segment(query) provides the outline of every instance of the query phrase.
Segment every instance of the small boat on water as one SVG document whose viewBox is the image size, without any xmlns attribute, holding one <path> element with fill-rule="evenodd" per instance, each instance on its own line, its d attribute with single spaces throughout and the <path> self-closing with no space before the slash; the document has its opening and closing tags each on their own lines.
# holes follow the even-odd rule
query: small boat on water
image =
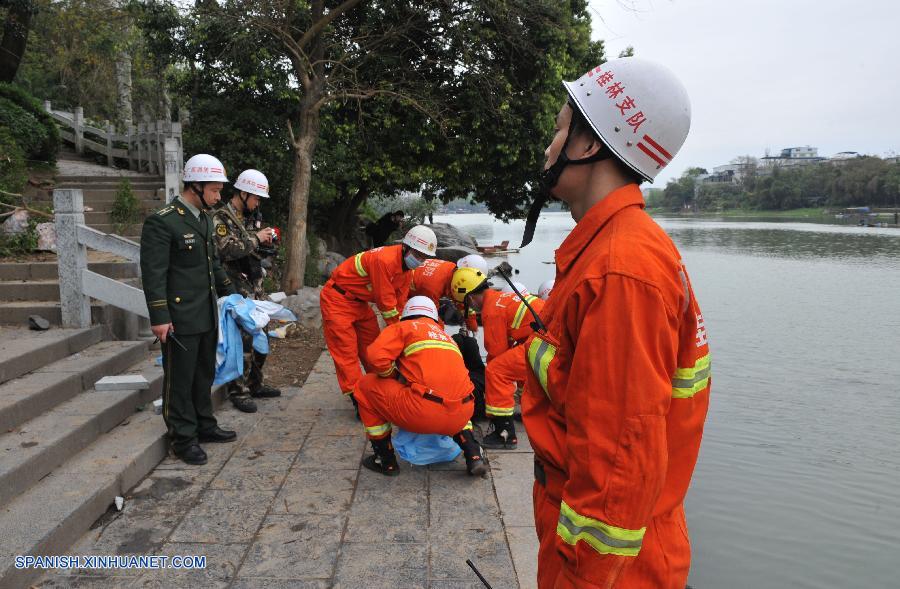
<svg viewBox="0 0 900 589">
<path fill-rule="evenodd" d="M 519 248 L 509 248 L 509 240 L 506 240 L 497 245 L 485 246 L 477 246 L 479 253 L 485 255 L 496 255 L 508 253 L 515 253 L 519 252 Z"/>
</svg>

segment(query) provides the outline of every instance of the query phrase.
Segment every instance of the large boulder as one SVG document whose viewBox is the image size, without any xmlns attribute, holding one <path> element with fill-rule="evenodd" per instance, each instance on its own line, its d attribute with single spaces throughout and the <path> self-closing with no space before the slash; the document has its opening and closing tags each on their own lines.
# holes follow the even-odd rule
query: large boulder
<svg viewBox="0 0 900 589">
<path fill-rule="evenodd" d="M 38 241 L 36 249 L 42 251 L 56 251 L 57 247 L 57 242 L 55 224 L 51 222 L 41 223 L 36 226 L 36 230 L 38 237 Z"/>
<path fill-rule="evenodd" d="M 439 259 L 455 262 L 466 255 L 477 254 L 477 242 L 472 236 L 450 224 L 444 223 L 435 223 L 428 226 L 435 232 L 438 243 L 438 249 L 436 255 Z"/>
<path fill-rule="evenodd" d="M 292 311 L 297 317 L 298 323 L 306 327 L 320 329 L 322 324 L 319 299 L 321 291 L 321 287 L 304 287 L 297 294 L 286 297 L 280 304 Z"/>
<path fill-rule="evenodd" d="M 16 235 L 24 233 L 28 228 L 29 214 L 27 210 L 23 209 L 16 209 L 0 226 L 0 233 L 8 235 Z"/>
<path fill-rule="evenodd" d="M 342 254 L 335 252 L 329 251 L 318 257 L 318 271 L 323 280 L 327 280 L 331 275 L 331 274 L 346 258 Z"/>
</svg>

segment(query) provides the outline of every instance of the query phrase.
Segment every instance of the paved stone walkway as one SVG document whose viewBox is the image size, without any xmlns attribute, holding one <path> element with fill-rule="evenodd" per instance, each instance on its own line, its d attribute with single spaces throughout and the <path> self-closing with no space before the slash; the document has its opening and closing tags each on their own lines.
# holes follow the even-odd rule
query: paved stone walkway
<svg viewBox="0 0 900 589">
<path fill-rule="evenodd" d="M 346 588 L 396 588 L 475 589 L 483 587 L 464 562 L 470 557 L 495 589 L 535 587 L 537 545 L 531 513 L 532 454 L 524 433 L 520 434 L 520 451 L 489 454 L 492 475 L 477 480 L 467 476 L 462 456 L 452 463 L 424 468 L 402 463 L 400 476 L 392 479 L 360 468 L 360 459 L 369 450 L 361 427 L 337 387 L 330 358 L 325 351 L 302 388 L 289 388 L 280 399 L 262 399 L 257 414 L 241 414 L 228 405 L 219 412 L 220 423 L 239 432 L 238 444 L 208 444 L 209 464 L 192 468 L 172 459 L 165 459 L 128 497 L 123 511 L 84 536 L 68 553 L 78 555 L 206 555 L 207 569 L 194 571 L 159 570 L 73 571 L 48 573 L 39 587 L 117 587 Z"/>
</svg>

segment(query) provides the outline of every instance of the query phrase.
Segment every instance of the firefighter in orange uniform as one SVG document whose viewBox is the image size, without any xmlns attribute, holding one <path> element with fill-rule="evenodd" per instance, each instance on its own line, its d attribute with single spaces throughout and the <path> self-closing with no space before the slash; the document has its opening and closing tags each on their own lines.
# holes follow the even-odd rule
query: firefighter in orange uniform
<svg viewBox="0 0 900 589">
<path fill-rule="evenodd" d="M 437 308 L 440 308 L 440 299 L 445 298 L 452 299 L 451 292 L 451 282 L 453 274 L 457 268 L 457 264 L 451 262 L 435 259 L 429 259 L 413 271 L 409 289 L 409 296 L 424 296 L 432 300 Z M 471 311 L 467 318 L 465 326 L 470 332 L 476 332 L 478 328 L 477 316 L 475 312 Z M 462 314 L 463 309 L 457 305 Z"/>
<path fill-rule="evenodd" d="M 553 195 L 567 203 L 577 224 L 556 252 L 557 279 L 542 314 L 540 328 L 526 343 L 528 374 L 522 400 L 523 420 L 535 453 L 534 509 L 539 540 L 538 584 L 541 589 L 685 589 L 690 563 L 690 550 L 683 504 L 698 455 L 710 392 L 710 355 L 704 323 L 679 252 L 666 234 L 645 212 L 639 182 L 652 180 L 682 146 L 690 125 L 690 107 L 685 89 L 668 69 L 635 57 L 609 61 L 565 86 L 570 98 L 558 114 L 554 139 L 547 149 L 543 182 Z"/>
<path fill-rule="evenodd" d="M 401 322 L 387 327 L 368 348 L 367 353 L 374 372 L 365 375 L 356 384 L 354 396 L 358 403 L 359 414 L 375 453 L 363 459 L 363 465 L 372 470 L 390 476 L 398 475 L 398 467 L 391 441 L 392 423 L 413 433 L 450 435 L 462 447 L 470 475 L 483 475 L 487 470 L 472 432 L 471 418 L 474 406 L 473 387 L 459 349 L 438 323 L 437 308 L 428 297 L 417 296 L 409 299 L 404 308 Z"/>
<path fill-rule="evenodd" d="M 517 436 L 514 425 L 515 393 L 518 383 L 524 382 L 526 375 L 525 350 L 521 345 L 532 333 L 531 325 L 532 318 L 528 308 L 529 304 L 535 312 L 540 313 L 544 302 L 538 298 L 530 295 L 521 283 L 515 283 L 516 288 L 525 298 L 525 302 L 510 288 L 508 293 L 488 288 L 486 277 L 484 283 L 468 294 L 469 307 L 481 310 L 485 349 L 488 353 L 485 374 L 485 411 L 491 422 L 491 431 L 482 439 L 482 445 L 489 449 L 517 449 Z M 467 272 L 460 268 L 459 273 Z"/>
<path fill-rule="evenodd" d="M 336 268 L 321 291 L 320 302 L 325 340 L 334 362 L 339 386 L 344 394 L 351 394 L 354 386 L 361 376 L 360 361 L 370 370 L 365 354 L 366 348 L 376 339 L 380 331 L 378 322 L 368 303 L 375 303 L 387 325 L 397 323 L 400 318 L 399 308 L 406 301 L 410 277 L 409 272 L 436 254 L 437 244 L 434 232 L 425 226 L 416 226 L 409 230 L 400 245 L 382 247 L 366 251 L 344 261 Z"/>
</svg>

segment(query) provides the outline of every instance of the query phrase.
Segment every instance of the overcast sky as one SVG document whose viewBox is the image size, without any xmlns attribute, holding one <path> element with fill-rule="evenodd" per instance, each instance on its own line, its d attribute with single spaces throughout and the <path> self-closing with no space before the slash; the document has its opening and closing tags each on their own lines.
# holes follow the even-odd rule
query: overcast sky
<svg viewBox="0 0 900 589">
<path fill-rule="evenodd" d="M 844 150 L 882 156 L 891 151 L 900 152 L 900 1 L 883 0 L 591 0 L 594 38 L 606 40 L 608 56 L 615 57 L 630 44 L 636 55 L 661 62 L 671 68 L 685 84 L 692 101 L 692 128 L 683 149 L 652 185 L 659 187 L 691 166 L 714 167 L 743 154 L 762 156 L 767 148 L 774 153 L 785 147 L 809 145 L 818 147 L 820 155 L 829 156 Z"/>
</svg>

